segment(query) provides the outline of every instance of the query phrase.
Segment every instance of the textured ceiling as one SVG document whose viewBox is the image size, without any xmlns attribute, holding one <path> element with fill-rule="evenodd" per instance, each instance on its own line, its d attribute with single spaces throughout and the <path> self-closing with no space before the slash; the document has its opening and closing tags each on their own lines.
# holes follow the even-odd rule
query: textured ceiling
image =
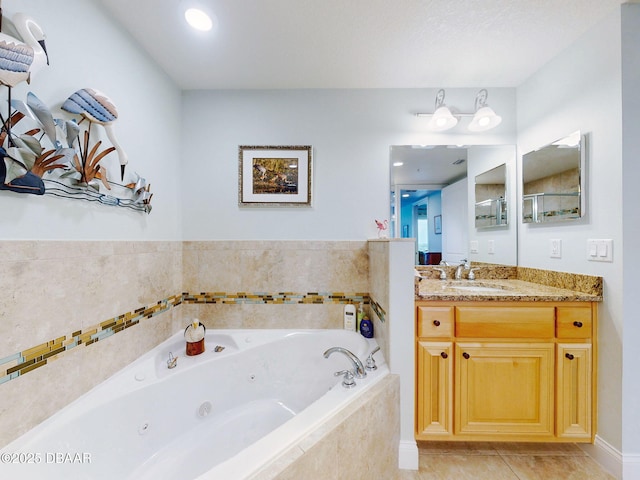
<svg viewBox="0 0 640 480">
<path fill-rule="evenodd" d="M 356 88 L 516 87 L 573 41 L 620 5 L 624 0 L 196 0 L 216 14 L 218 24 L 214 31 L 206 34 L 190 31 L 182 19 L 181 8 L 193 0 L 100 0 L 104 7 L 124 27 L 182 89 L 255 88 Z"/>
</svg>

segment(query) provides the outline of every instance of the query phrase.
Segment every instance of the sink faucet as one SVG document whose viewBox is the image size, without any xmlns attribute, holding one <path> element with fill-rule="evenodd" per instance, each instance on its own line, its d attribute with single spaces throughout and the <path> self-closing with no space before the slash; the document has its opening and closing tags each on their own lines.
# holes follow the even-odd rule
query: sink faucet
<svg viewBox="0 0 640 480">
<path fill-rule="evenodd" d="M 360 379 L 366 377 L 366 373 L 365 368 L 360 359 L 350 351 L 342 347 L 332 347 L 324 352 L 324 358 L 329 358 L 332 353 L 337 352 L 343 353 L 352 363 L 354 369 L 355 377 Z"/>
<path fill-rule="evenodd" d="M 460 261 L 462 262 L 457 266 L 455 273 L 455 279 L 458 280 L 462 279 L 462 273 L 464 269 L 468 269 L 470 267 L 467 263 L 467 259 L 464 259 Z"/>
</svg>

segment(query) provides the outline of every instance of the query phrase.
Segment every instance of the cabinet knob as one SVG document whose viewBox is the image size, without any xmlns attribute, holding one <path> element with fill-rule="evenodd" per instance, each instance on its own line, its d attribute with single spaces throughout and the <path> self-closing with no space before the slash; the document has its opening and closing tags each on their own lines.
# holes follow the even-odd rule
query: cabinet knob
<svg viewBox="0 0 640 480">
<path fill-rule="evenodd" d="M 583 323 L 579 321 L 575 321 L 574 320 L 573 325 L 579 328 L 581 328 L 583 325 Z"/>
<path fill-rule="evenodd" d="M 565 356 L 567 359 L 572 360 L 574 359 L 574 355 L 570 354 L 571 353 L 566 353 Z"/>
<path fill-rule="evenodd" d="M 441 352 L 440 356 L 444 359 L 447 359 L 448 358 L 448 354 L 445 352 Z"/>
<path fill-rule="evenodd" d="M 469 359 L 470 357 L 471 356 L 467 353 L 465 351 L 462 355 L 465 359 Z"/>
<path fill-rule="evenodd" d="M 438 320 L 434 320 L 433 323 L 433 325 L 437 326 L 435 327 L 440 326 L 441 322 Z"/>
</svg>

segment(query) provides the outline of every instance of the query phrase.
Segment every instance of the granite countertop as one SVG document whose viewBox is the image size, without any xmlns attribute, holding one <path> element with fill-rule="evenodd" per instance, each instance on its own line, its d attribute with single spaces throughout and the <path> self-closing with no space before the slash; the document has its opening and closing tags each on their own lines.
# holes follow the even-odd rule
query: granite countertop
<svg viewBox="0 0 640 480">
<path fill-rule="evenodd" d="M 463 301 L 589 301 L 602 301 L 602 295 L 583 292 L 515 279 L 442 280 L 422 277 L 424 278 L 416 279 L 416 300 Z"/>
</svg>

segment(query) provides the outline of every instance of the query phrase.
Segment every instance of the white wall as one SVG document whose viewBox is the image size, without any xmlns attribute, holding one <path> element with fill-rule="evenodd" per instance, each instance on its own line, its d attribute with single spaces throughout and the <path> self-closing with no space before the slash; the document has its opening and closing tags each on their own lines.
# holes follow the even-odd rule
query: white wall
<svg viewBox="0 0 640 480">
<path fill-rule="evenodd" d="M 640 298 L 637 293 L 640 283 L 637 272 L 640 261 L 640 250 L 637 243 L 640 238 L 640 216 L 638 212 L 638 181 L 640 177 L 640 138 L 638 134 L 640 119 L 640 56 L 638 49 L 640 42 L 640 5 L 622 5 L 622 33 L 621 37 L 622 53 L 622 132 L 623 136 L 622 163 L 622 226 L 624 241 L 622 252 L 624 263 L 622 283 L 623 287 L 623 302 L 622 307 L 624 322 L 622 387 L 622 442 L 624 457 L 624 478 L 640 478 L 640 396 L 640 371 L 637 367 L 638 338 L 640 340 L 640 323 L 638 318 L 640 310 Z"/>
<path fill-rule="evenodd" d="M 447 135 L 427 133 L 425 119 L 414 116 L 417 111 L 431 111 L 437 89 L 352 90 L 189 91 L 184 93 L 183 130 L 184 171 L 182 187 L 184 206 L 183 230 L 185 239 L 338 239 L 359 240 L 378 236 L 373 219 L 389 218 L 389 146 L 394 145 L 423 144 L 515 144 L 515 114 L 514 91 L 510 89 L 491 89 L 491 106 L 504 117 L 503 124 L 493 131 L 482 134 L 467 134 L 461 125 Z M 238 145 L 313 145 L 314 165 L 313 207 L 309 208 L 238 208 Z M 477 89 L 454 89 L 446 92 L 451 105 L 472 108 Z"/>
<path fill-rule="evenodd" d="M 560 225 L 532 225 L 519 222 L 518 265 L 523 266 L 604 276 L 604 300 L 599 311 L 598 436 L 616 449 L 622 450 L 622 428 L 634 428 L 621 416 L 622 386 L 622 328 L 626 320 L 622 307 L 623 292 L 631 291 L 632 285 L 622 283 L 623 264 L 622 223 L 623 164 L 621 146 L 621 66 L 620 11 L 615 11 L 606 19 L 584 35 L 572 46 L 554 59 L 517 89 L 518 109 L 518 140 L 519 156 L 577 130 L 589 135 L 587 166 L 587 215 L 582 221 Z M 588 238 L 613 239 L 614 248 L 613 263 L 588 262 L 586 258 L 586 242 Z M 562 259 L 549 258 L 549 240 L 553 239 L 562 239 Z M 517 185 L 521 185 L 521 168 L 519 168 Z M 636 442 L 631 451 L 640 451 Z"/>
<path fill-rule="evenodd" d="M 51 65 L 32 78 L 31 85 L 23 84 L 13 89 L 13 98 L 25 100 L 27 91 L 32 91 L 53 110 L 55 117 L 66 117 L 58 106 L 77 89 L 88 87 L 100 90 L 109 96 L 117 107 L 119 116 L 115 128 L 119 142 L 129 157 L 128 170 L 137 172 L 151 183 L 153 211 L 150 215 L 88 202 L 62 199 L 50 196 L 44 197 L 1 191 L 2 213 L 0 217 L 0 239 L 84 239 L 101 240 L 124 239 L 180 239 L 180 180 L 180 92 L 169 79 L 147 56 L 120 27 L 111 21 L 96 0 L 66 0 L 62 2 L 47 0 L 5 0 L 2 5 L 4 17 L 10 17 L 19 10 L 31 15 L 45 31 Z M 112 152 L 102 162 L 119 171 L 116 154 Z M 6 87 L 2 86 L 0 106 L 4 117 L 6 109 Z"/>
</svg>

